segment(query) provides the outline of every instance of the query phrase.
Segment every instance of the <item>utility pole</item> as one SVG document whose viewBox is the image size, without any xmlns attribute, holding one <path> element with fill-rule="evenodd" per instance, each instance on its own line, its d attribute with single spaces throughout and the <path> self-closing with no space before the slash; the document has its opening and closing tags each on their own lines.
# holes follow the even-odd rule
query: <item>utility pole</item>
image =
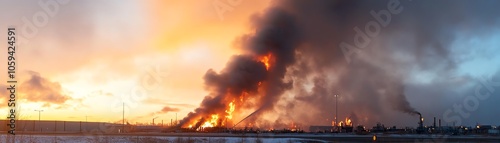
<svg viewBox="0 0 500 143">
<path fill-rule="evenodd" d="M 41 112 L 43 112 L 43 110 L 34 110 L 39 112 L 39 122 L 40 132 L 42 132 L 41 121 L 40 123 L 41 119 Z"/>
<path fill-rule="evenodd" d="M 123 101 L 123 105 L 122 109 L 123 107 L 122 118 L 122 134 L 124 131 L 125 124 L 124 121 L 124 103 Z"/>
<path fill-rule="evenodd" d="M 337 108 L 338 104 L 338 96 L 336 93 L 335 98 L 335 111 L 336 109 L 335 114 L 335 125 L 337 128 L 338 130 L 338 118 L 337 120 L 338 115 L 337 117 L 338 111 L 338 106 Z"/>
<path fill-rule="evenodd" d="M 88 117 L 92 117 L 90 116 L 85 116 L 86 118 L 85 126 L 85 130 L 87 130 L 88 126 Z"/>
</svg>

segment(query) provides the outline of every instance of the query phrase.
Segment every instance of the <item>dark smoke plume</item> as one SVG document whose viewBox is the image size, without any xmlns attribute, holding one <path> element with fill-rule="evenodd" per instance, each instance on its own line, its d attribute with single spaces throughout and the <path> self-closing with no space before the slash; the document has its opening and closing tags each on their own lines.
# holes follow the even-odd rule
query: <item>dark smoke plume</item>
<svg viewBox="0 0 500 143">
<path fill-rule="evenodd" d="M 257 93 L 258 85 L 259 83 L 267 78 L 265 65 L 262 63 L 249 56 L 238 55 L 233 57 L 224 70 L 219 74 L 212 70 L 208 70 L 204 77 L 206 86 L 210 93 L 209 95 L 205 97 L 200 106 L 195 111 L 188 114 L 189 115 L 180 122 L 183 126 L 185 123 L 207 118 L 211 114 L 223 114 L 226 109 L 227 105 L 231 100 L 236 99 L 246 91 L 252 95 Z M 197 128 L 201 123 L 196 126 Z"/>
<path fill-rule="evenodd" d="M 261 108 L 258 110 L 268 110 L 272 109 L 274 105 L 285 90 L 291 88 L 291 83 L 284 81 L 286 72 L 286 68 L 294 63 L 294 54 L 296 46 L 299 42 L 296 23 L 292 17 L 281 9 L 270 9 L 265 17 L 255 19 L 256 31 L 254 34 L 243 36 L 244 46 L 246 51 L 245 55 L 238 55 L 233 57 L 224 70 L 219 74 L 212 70 L 207 71 L 204 78 L 206 85 L 210 92 L 210 95 L 206 96 L 199 107 L 195 111 L 188 114 L 189 115 L 180 122 L 182 126 L 193 121 L 197 120 L 201 117 L 217 113 L 222 114 L 227 106 L 231 99 L 238 99 L 242 94 L 247 93 L 257 100 L 256 107 Z M 272 65 L 267 71 L 264 63 L 257 58 L 271 54 L 271 61 Z M 266 82 L 262 84 L 264 91 L 260 96 L 256 96 L 258 88 L 259 82 Z"/>
<path fill-rule="evenodd" d="M 238 40 L 245 52 L 241 55 L 234 56 L 219 74 L 210 68 L 204 76 L 206 86 L 210 93 L 196 110 L 181 121 L 182 126 L 204 119 L 215 113 L 223 115 L 228 103 L 244 94 L 247 101 L 238 102 L 239 107 L 244 107 L 261 110 L 252 116 L 260 117 L 252 121 L 268 125 L 273 119 L 265 119 L 266 111 L 276 111 L 272 115 L 286 116 L 297 122 L 313 124 L 323 124 L 328 123 L 318 118 L 333 119 L 335 94 L 339 94 L 339 116 L 347 117 L 352 111 L 359 120 L 354 123 L 374 123 L 380 120 L 391 120 L 394 110 L 413 115 L 421 115 L 410 105 L 405 88 L 407 82 L 424 79 L 414 77 L 414 73 L 433 73 L 431 78 L 438 79 L 453 75 L 460 61 L 456 60 L 460 53 L 453 53 L 451 44 L 455 41 L 455 34 L 459 32 L 472 35 L 490 34 L 487 29 L 499 25 L 498 7 L 500 1 L 426 1 L 380 1 L 358 0 L 354 1 L 326 0 L 285 0 L 277 1 L 264 13 L 255 15 L 251 19 L 253 33 L 241 36 Z M 378 35 L 365 38 L 365 48 L 359 48 L 359 52 L 348 57 L 353 61 L 348 63 L 339 43 L 355 44 L 354 39 L 359 32 L 354 30 L 357 26 L 366 35 L 366 25 L 371 22 L 379 25 Z M 402 9 L 400 13 L 390 15 L 390 20 L 385 27 L 369 12 L 382 13 L 391 4 L 398 4 Z M 267 71 L 264 64 L 258 58 L 271 54 L 271 67 Z M 411 93 L 415 96 L 421 96 L 416 93 Z"/>
</svg>

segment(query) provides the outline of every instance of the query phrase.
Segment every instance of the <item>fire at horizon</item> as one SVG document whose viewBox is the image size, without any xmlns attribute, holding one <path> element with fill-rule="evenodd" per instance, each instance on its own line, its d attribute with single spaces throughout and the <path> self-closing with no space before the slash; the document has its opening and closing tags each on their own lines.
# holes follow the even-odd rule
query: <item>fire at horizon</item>
<svg viewBox="0 0 500 143">
<path fill-rule="evenodd" d="M 217 98 L 229 98 L 222 101 L 221 105 L 227 105 L 226 108 L 220 108 L 219 110 L 209 109 L 213 114 L 200 115 L 199 119 L 193 119 L 188 123 L 181 124 L 182 127 L 186 127 L 191 128 L 198 130 L 202 130 L 203 128 L 212 127 L 227 127 L 231 123 L 236 123 L 233 120 L 233 112 L 239 110 L 235 107 L 245 107 L 245 100 L 253 100 L 247 98 L 255 98 L 259 96 L 264 96 L 258 94 L 260 93 L 245 90 L 241 91 L 239 96 L 233 97 L 233 96 L 229 88 L 226 93 L 221 94 L 226 96 L 224 97 L 214 97 Z M 272 54 L 270 53 L 263 56 L 258 56 L 255 58 L 249 58 L 250 60 L 255 59 L 248 62 L 254 62 L 258 65 L 260 64 L 264 66 L 265 70 L 264 74 L 267 75 L 273 63 Z M 262 83 L 267 81 L 263 80 L 257 82 L 257 87 L 255 87 L 257 91 L 265 90 Z M 248 95 L 253 94 L 255 95 Z"/>
<path fill-rule="evenodd" d="M 435 2 L 421 1 L 343 1 L 339 0 L 229 1 L 222 0 L 178 1 L 136 1 L 132 0 L 114 1 L 72 1 L 48 0 L 39 2 L 17 1 L 1 1 L 0 8 L 9 14 L 1 17 L 0 27 L 15 27 L 17 32 L 16 69 L 16 104 L 20 105 L 18 120 L 81 121 L 142 125 L 166 125 L 199 130 L 222 127 L 273 129 L 303 129 L 311 125 L 340 126 L 374 125 L 380 122 L 400 127 L 404 126 L 424 128 L 433 116 L 447 124 L 475 125 L 479 123 L 498 124 L 500 117 L 495 116 L 498 84 L 500 57 L 494 53 L 500 53 L 498 27 L 500 19 L 496 1 L 460 1 L 451 3 L 447 0 Z M 7 88 L 2 88 L 0 99 L 7 102 L 9 97 Z M 8 63 L 8 58 L 0 58 L 0 63 Z M 0 39 L 7 39 L 8 34 L 3 34 Z M 0 87 L 10 87 L 4 81 Z M 0 116 L 9 116 L 8 112 L 3 112 Z"/>
</svg>

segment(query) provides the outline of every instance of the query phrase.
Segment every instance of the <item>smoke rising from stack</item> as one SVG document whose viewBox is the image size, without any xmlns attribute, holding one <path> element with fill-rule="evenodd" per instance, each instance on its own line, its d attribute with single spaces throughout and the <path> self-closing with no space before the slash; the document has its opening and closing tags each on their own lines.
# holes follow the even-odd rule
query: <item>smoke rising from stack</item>
<svg viewBox="0 0 500 143">
<path fill-rule="evenodd" d="M 345 42 L 352 44 L 356 33 L 352 28 L 359 27 L 364 30 L 365 23 L 375 20 L 369 11 L 377 12 L 386 8 L 389 1 L 343 1 L 321 0 L 311 1 L 288 0 L 277 1 L 266 11 L 251 18 L 253 32 L 237 38 L 244 53 L 233 57 L 219 74 L 210 68 L 204 76 L 206 86 L 209 93 L 198 107 L 180 122 L 182 126 L 207 118 L 211 114 L 223 115 L 228 103 L 234 100 L 237 101 L 237 111 L 260 109 L 249 122 L 257 122 L 267 125 L 285 117 L 300 123 L 323 124 L 318 118 L 326 118 L 333 119 L 335 94 L 339 94 L 340 119 L 353 112 L 359 120 L 353 122 L 366 124 L 394 119 L 385 115 L 396 115 L 392 111 L 398 111 L 412 115 L 422 115 L 410 105 L 405 88 L 408 83 L 427 79 L 416 78 L 415 73 L 432 73 L 428 78 L 439 80 L 454 74 L 460 61 L 456 59 L 462 54 L 452 49 L 455 35 L 460 32 L 473 35 L 488 35 L 487 27 L 494 27 L 498 22 L 499 16 L 487 11 L 496 9 L 493 5 L 498 5 L 499 1 L 483 1 L 479 2 L 465 1 L 424 1 L 400 2 L 404 10 L 398 15 L 392 15 L 390 23 L 385 27 L 381 27 L 379 35 L 370 39 L 369 45 L 353 57 L 352 63 L 347 63 L 338 43 Z M 260 58 L 271 54 L 271 67 L 267 70 Z M 268 111 L 273 111 L 274 120 L 266 117 Z M 243 94 L 245 100 L 239 101 Z M 419 93 L 410 93 L 416 97 Z M 483 21 L 478 23 L 472 21 Z"/>
</svg>

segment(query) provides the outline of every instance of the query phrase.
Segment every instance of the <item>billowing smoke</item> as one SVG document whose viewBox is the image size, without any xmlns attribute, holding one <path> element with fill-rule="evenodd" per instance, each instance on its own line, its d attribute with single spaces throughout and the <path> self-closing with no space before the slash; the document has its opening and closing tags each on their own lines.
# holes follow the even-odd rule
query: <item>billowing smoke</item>
<svg viewBox="0 0 500 143">
<path fill-rule="evenodd" d="M 219 74 L 212 70 L 207 71 L 204 77 L 207 90 L 210 90 L 210 95 L 206 96 L 199 107 L 193 112 L 188 114 L 188 116 L 181 121 L 181 125 L 198 119 L 205 120 L 209 114 L 222 114 L 226 111 L 227 104 L 233 100 L 238 99 L 245 91 L 251 95 L 257 93 L 259 82 L 263 81 L 267 77 L 265 65 L 263 63 L 256 61 L 253 57 L 240 55 L 238 56 L 234 56 L 225 69 Z"/>
<path fill-rule="evenodd" d="M 181 125 L 183 126 L 196 120 L 203 120 L 210 117 L 211 114 L 225 115 L 225 111 L 229 102 L 234 101 L 240 104 L 247 101 L 241 99 L 252 99 L 256 101 L 252 104 L 260 110 L 268 110 L 272 109 L 274 105 L 285 90 L 291 88 L 291 82 L 283 81 L 286 73 L 286 68 L 294 63 L 295 48 L 299 42 L 297 30 L 294 19 L 281 9 L 271 9 L 264 18 L 256 19 L 256 33 L 242 37 L 246 53 L 242 55 L 233 56 L 231 60 L 221 72 L 217 73 L 211 69 L 207 71 L 204 77 L 206 86 L 210 93 L 202 102 L 199 108 L 198 108 L 181 121 Z M 261 60 L 265 57 L 268 61 L 269 67 Z"/>
<path fill-rule="evenodd" d="M 245 115 L 239 115 L 240 119 L 251 113 L 256 116 L 247 121 L 266 126 L 281 122 L 285 119 L 306 124 L 326 124 L 334 118 L 336 99 L 340 108 L 338 116 L 349 117 L 348 113 L 355 113 L 356 123 L 368 124 L 383 120 L 387 121 L 393 119 L 395 110 L 412 115 L 421 115 L 409 103 L 405 89 L 408 83 L 419 81 L 437 80 L 454 74 L 460 61 L 456 58 L 461 54 L 451 46 L 457 34 L 482 35 L 491 34 L 485 29 L 499 25 L 499 16 L 489 11 L 500 11 L 495 8 L 500 2 L 496 1 L 436 1 L 350 1 L 324 0 L 307 1 L 299 0 L 285 0 L 275 2 L 268 10 L 251 18 L 254 32 L 242 36 L 238 40 L 245 52 L 232 58 L 219 74 L 210 68 L 204 76 L 206 86 L 209 93 L 198 108 L 181 121 L 182 126 L 195 123 L 197 128 L 214 114 L 218 114 L 222 123 L 230 102 L 236 102 L 237 108 L 235 114 L 243 114 L 239 111 L 251 110 Z M 347 48 L 340 43 L 345 43 L 356 47 Z M 421 73 L 430 73 L 425 76 L 416 76 Z M 265 60 L 270 64 L 267 69 Z M 345 53 L 352 50 L 353 54 Z M 412 95 L 419 96 L 417 92 Z"/>
</svg>

